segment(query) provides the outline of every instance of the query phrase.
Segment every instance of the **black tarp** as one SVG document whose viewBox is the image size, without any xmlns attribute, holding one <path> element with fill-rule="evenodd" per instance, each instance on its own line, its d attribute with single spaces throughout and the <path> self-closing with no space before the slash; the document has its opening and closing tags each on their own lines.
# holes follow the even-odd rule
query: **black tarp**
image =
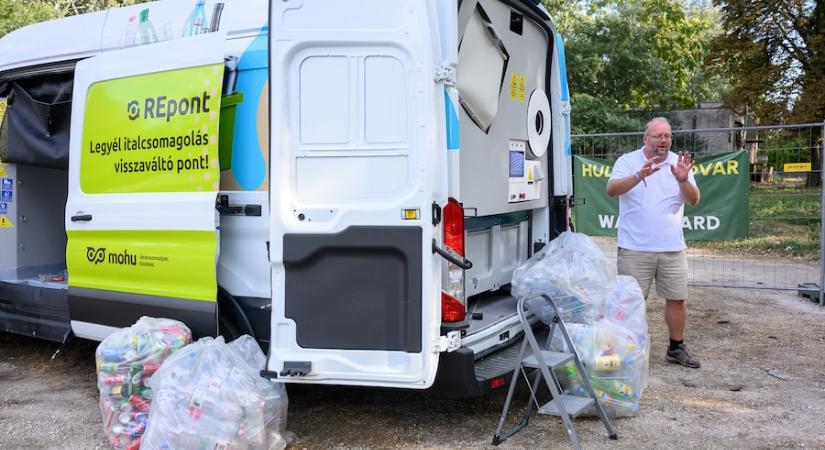
<svg viewBox="0 0 825 450">
<path fill-rule="evenodd" d="M 69 139 L 73 77 L 72 73 L 63 75 L 19 80 L 8 83 L 7 102 L 8 107 L 0 131 L 0 157 L 4 162 L 67 170 L 69 157 Z"/>
</svg>

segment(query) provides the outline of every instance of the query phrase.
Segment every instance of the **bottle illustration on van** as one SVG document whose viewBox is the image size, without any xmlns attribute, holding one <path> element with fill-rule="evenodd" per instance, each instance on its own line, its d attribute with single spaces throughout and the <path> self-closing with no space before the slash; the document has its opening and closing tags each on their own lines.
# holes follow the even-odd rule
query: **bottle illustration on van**
<svg viewBox="0 0 825 450">
<path fill-rule="evenodd" d="M 205 0 L 197 0 L 194 8 L 190 14 L 183 28 L 183 32 L 182 37 L 191 36 L 205 33 L 209 31 L 209 26 L 207 22 L 205 8 Z"/>
<path fill-rule="evenodd" d="M 0 102 L 9 105 L 0 130 L 0 174 L 13 185 L 0 219 L 0 252 L 0 325 L 6 330 L 64 343 L 73 336 L 99 340 L 145 316 L 183 320 L 196 337 L 251 335 L 268 354 L 265 375 L 286 382 L 431 389 L 453 396 L 477 396 L 506 383 L 513 366 L 499 362 L 517 356 L 523 333 L 509 285 L 514 269 L 568 227 L 572 172 L 569 151 L 569 110 L 562 44 L 547 10 L 534 0 L 410 0 L 415 7 L 403 8 L 384 0 L 236 0 L 223 2 L 163 0 L 30 25 L 0 37 Z M 75 36 L 71 46 L 54 45 L 65 35 Z"/>
<path fill-rule="evenodd" d="M 175 20 L 168 14 L 169 10 L 163 3 L 142 5 L 143 9 L 136 15 L 128 17 L 126 28 L 122 31 L 120 43 L 121 48 L 148 44 L 173 39 L 177 36 L 186 37 L 219 31 L 224 2 L 215 2 L 212 6 L 212 19 L 210 23 L 207 19 L 206 10 L 206 0 L 196 0 L 195 5 L 187 15 L 185 21 Z M 157 11 L 153 16 L 161 17 L 165 20 L 159 28 L 154 25 L 149 18 L 151 10 Z M 173 35 L 173 28 L 180 30 Z M 178 23 L 177 28 L 172 25 Z"/>
</svg>

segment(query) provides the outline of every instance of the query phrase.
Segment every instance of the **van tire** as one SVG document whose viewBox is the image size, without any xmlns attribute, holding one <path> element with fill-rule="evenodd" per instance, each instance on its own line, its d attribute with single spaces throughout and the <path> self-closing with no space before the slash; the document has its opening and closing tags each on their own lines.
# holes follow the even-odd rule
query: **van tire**
<svg viewBox="0 0 825 450">
<path fill-rule="evenodd" d="M 228 317 L 224 315 L 219 315 L 218 319 L 219 335 L 224 337 L 226 343 L 230 342 L 240 337 L 240 333 L 237 327 L 232 320 Z"/>
<path fill-rule="evenodd" d="M 234 297 L 223 288 L 218 287 L 218 334 L 223 336 L 227 342 L 235 339 L 245 334 L 247 334 L 256 339 L 258 339 L 243 309 Z"/>
</svg>

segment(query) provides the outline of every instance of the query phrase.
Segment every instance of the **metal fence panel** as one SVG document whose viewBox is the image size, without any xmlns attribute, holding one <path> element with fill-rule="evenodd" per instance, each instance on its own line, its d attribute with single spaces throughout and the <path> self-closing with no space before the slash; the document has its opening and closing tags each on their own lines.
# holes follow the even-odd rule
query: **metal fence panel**
<svg viewBox="0 0 825 450">
<path fill-rule="evenodd" d="M 802 124 L 796 125 L 684 130 L 673 130 L 673 151 L 688 151 L 697 158 L 743 149 L 749 152 L 749 230 L 747 238 L 734 241 L 690 241 L 688 253 L 690 275 L 689 284 L 695 286 L 796 290 L 803 283 L 816 283 L 821 287 L 825 278 L 821 265 L 825 254 L 821 244 L 825 214 L 822 208 L 822 180 L 823 172 L 822 143 L 825 136 L 825 126 L 821 124 Z M 605 159 L 612 162 L 622 154 L 640 148 L 643 144 L 643 132 L 633 133 L 602 133 L 571 136 L 573 154 Z M 616 238 L 599 237 L 595 239 L 609 257 L 616 258 Z M 824 300 L 820 290 L 820 304 Z"/>
</svg>

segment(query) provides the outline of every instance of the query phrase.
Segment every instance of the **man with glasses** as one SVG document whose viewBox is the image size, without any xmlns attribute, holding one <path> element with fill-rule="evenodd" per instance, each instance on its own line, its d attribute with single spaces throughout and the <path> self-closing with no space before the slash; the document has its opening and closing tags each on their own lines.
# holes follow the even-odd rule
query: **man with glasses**
<svg viewBox="0 0 825 450">
<path fill-rule="evenodd" d="M 672 134 L 670 123 L 664 117 L 656 117 L 647 124 L 642 148 L 621 156 L 616 162 L 607 185 L 607 195 L 619 197 L 618 248 L 618 273 L 635 277 L 645 296 L 649 293 L 651 283 L 655 278 L 657 295 L 666 299 L 665 318 L 669 333 L 670 344 L 666 353 L 666 360 L 692 368 L 700 368 L 700 362 L 689 354 L 683 342 L 686 314 L 685 300 L 687 296 L 687 269 L 686 246 L 682 228 L 684 204 L 696 205 L 701 197 L 692 170 L 694 163 L 689 152 L 671 152 Z"/>
</svg>

